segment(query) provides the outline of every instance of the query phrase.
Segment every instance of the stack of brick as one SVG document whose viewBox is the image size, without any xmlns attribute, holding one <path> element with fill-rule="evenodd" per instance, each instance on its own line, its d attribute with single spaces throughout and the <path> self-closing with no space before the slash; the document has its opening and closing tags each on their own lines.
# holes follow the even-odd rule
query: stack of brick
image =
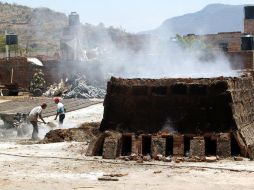
<svg viewBox="0 0 254 190">
<path fill-rule="evenodd" d="M 205 156 L 205 142 L 204 137 L 194 137 L 190 142 L 190 156 L 193 157 L 197 157 L 201 158 Z"/>
<path fill-rule="evenodd" d="M 223 157 L 226 158 L 231 156 L 231 143 L 229 134 L 220 134 L 217 139 L 217 148 L 216 153 L 219 157 Z"/>
<path fill-rule="evenodd" d="M 173 135 L 173 155 L 182 157 L 185 153 L 184 146 L 184 139 L 183 135 L 190 134 L 194 136 L 212 133 L 218 134 L 217 145 L 217 155 L 224 157 L 231 156 L 230 135 L 233 130 L 242 153 L 247 150 L 250 157 L 254 157 L 254 125 L 254 99 L 252 95 L 254 92 L 254 85 L 252 76 L 243 76 L 239 77 L 200 79 L 129 79 L 112 78 L 108 84 L 107 94 L 104 103 L 104 113 L 103 120 L 101 124 L 101 130 L 115 130 L 121 132 L 129 132 L 135 134 L 157 134 L 166 129 L 168 134 L 175 133 L 180 135 Z M 191 140 L 191 150 L 193 155 L 204 155 L 203 148 L 199 147 L 196 151 L 193 146 L 198 142 L 202 144 L 203 141 Z M 142 153 L 140 150 L 141 143 L 138 136 L 132 146 L 135 153 Z M 151 154 L 156 154 L 160 152 L 165 153 L 157 148 L 153 149 L 158 142 L 152 138 Z M 227 133 L 230 137 L 220 136 L 219 133 Z"/>
<path fill-rule="evenodd" d="M 237 128 L 237 132 L 235 133 L 239 133 L 238 137 L 241 138 L 245 145 L 251 158 L 254 158 L 254 153 L 251 148 L 254 144 L 254 97 L 253 99 L 254 88 L 253 79 L 250 77 L 246 77 L 244 78 L 240 78 L 237 80 L 233 80 L 229 81 L 229 91 L 231 92 L 232 104 L 232 112 L 235 124 Z"/>
</svg>

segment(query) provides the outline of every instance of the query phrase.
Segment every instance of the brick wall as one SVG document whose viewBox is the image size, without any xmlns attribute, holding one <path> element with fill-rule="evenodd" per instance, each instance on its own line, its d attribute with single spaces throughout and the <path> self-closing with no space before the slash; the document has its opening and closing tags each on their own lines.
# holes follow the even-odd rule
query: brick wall
<svg viewBox="0 0 254 190">
<path fill-rule="evenodd" d="M 34 68 L 31 64 L 27 63 L 26 58 L 24 58 L 20 57 L 15 59 L 11 58 L 11 59 L 7 61 L 6 59 L 0 59 L 0 83 L 3 84 L 10 83 L 11 81 L 11 75 L 13 69 L 13 83 L 17 83 L 21 86 L 23 87 L 30 83 L 32 76 L 34 72 Z"/>
<path fill-rule="evenodd" d="M 13 69 L 13 83 L 17 83 L 20 87 L 27 88 L 29 87 L 31 81 L 37 67 L 32 65 L 31 63 L 28 63 L 26 58 L 22 57 L 17 57 L 13 58 L 10 58 L 10 60 L 2 59 L 0 59 L 0 84 L 7 84 L 11 82 L 11 74 Z M 38 67 L 43 70 L 45 78 L 45 80 L 48 85 L 56 82 L 58 83 L 61 79 L 70 78 L 68 77 L 75 75 L 73 74 L 85 72 L 86 67 L 82 66 L 82 64 L 78 64 L 71 62 L 61 62 L 57 60 L 40 60 L 44 63 L 44 67 Z"/>
<path fill-rule="evenodd" d="M 188 38 L 189 37 L 203 40 L 207 45 L 214 48 L 214 49 L 218 49 L 220 48 L 220 44 L 227 44 L 228 51 L 230 52 L 241 51 L 241 39 L 242 33 L 240 32 L 220 32 L 222 33 L 215 34 L 197 35 L 190 35 L 184 36 Z"/>
<path fill-rule="evenodd" d="M 104 115 L 101 130 L 112 129 L 119 129 L 123 131 L 142 133 L 155 133 L 168 127 L 174 129 L 180 133 L 221 132 L 225 132 L 231 130 L 235 123 L 232 115 L 231 104 L 232 99 L 230 94 L 232 90 L 228 90 L 228 83 L 233 82 L 242 82 L 243 78 L 223 78 L 201 79 L 122 79 L 112 78 L 108 84 L 107 93 L 104 103 Z M 243 79 L 252 85 L 252 77 Z M 247 87 L 251 90 L 251 86 Z"/>
<path fill-rule="evenodd" d="M 254 69 L 253 67 L 254 65 L 254 51 L 241 51 L 239 52 L 227 52 L 226 55 L 229 59 L 233 69 L 239 70 L 244 69 Z"/>
<path fill-rule="evenodd" d="M 179 135 L 173 135 L 173 153 L 175 154 L 177 147 L 181 147 L 181 155 L 184 154 L 184 140 L 182 135 L 194 134 L 201 135 L 226 133 L 229 135 L 233 130 L 241 135 L 237 139 L 244 143 L 244 149 L 248 149 L 248 153 L 251 158 L 254 158 L 254 100 L 253 96 L 254 90 L 254 84 L 252 76 L 242 76 L 240 77 L 229 78 L 193 79 L 129 79 L 111 78 L 108 84 L 107 93 L 104 103 L 104 114 L 101 126 L 101 131 L 109 130 L 113 130 L 124 133 L 129 132 L 136 134 L 152 134 L 175 133 Z M 229 147 L 224 156 L 226 157 L 230 155 L 230 137 L 226 142 L 217 139 L 217 153 L 222 154 L 219 147 Z M 204 145 L 202 145 L 202 155 L 204 155 Z M 181 141 L 174 139 L 181 136 Z M 179 146 L 175 143 L 179 142 Z"/>
<path fill-rule="evenodd" d="M 254 35 L 254 19 L 245 19 L 244 22 L 244 32 L 250 34 Z"/>
<path fill-rule="evenodd" d="M 240 51 L 241 49 L 241 38 L 240 38 L 242 34 L 241 32 L 223 32 L 225 33 L 212 34 L 204 35 L 205 40 L 206 40 L 213 45 L 213 46 L 218 48 L 220 43 L 227 43 L 228 45 L 228 50 L 229 52 L 236 51 Z"/>
</svg>

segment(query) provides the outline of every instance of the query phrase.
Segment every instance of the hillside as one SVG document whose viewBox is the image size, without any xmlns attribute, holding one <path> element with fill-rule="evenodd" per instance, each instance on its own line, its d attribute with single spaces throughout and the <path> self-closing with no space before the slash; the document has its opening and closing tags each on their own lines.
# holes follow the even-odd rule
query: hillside
<svg viewBox="0 0 254 190">
<path fill-rule="evenodd" d="M 29 52 L 30 54 L 35 51 L 35 54 L 40 54 L 49 55 L 59 51 L 60 45 L 60 39 L 62 34 L 63 28 L 68 25 L 68 18 L 65 14 L 53 11 L 47 8 L 32 8 L 25 6 L 15 4 L 1 3 L 0 1 L 0 36 L 4 35 L 6 29 L 7 30 L 14 32 L 18 35 L 19 40 L 20 52 Z M 106 27 L 102 24 L 95 26 L 87 23 L 82 26 L 82 37 L 83 35 L 82 43 L 85 48 L 94 48 L 109 42 L 109 38 L 113 38 L 117 36 L 125 36 L 127 33 L 120 29 L 115 28 L 111 27 Z M 0 47 L 0 51 L 5 48 L 4 47 Z"/>
<path fill-rule="evenodd" d="M 28 51 L 55 51 L 59 46 L 59 42 L 61 34 L 63 27 L 67 25 L 68 22 L 66 14 L 55 12 L 47 8 L 37 8 L 33 9 L 25 6 L 14 4 L 0 3 L 0 34 L 4 35 L 5 30 L 11 31 L 16 33 L 19 38 L 19 45 Z"/>
<path fill-rule="evenodd" d="M 239 31 L 243 31 L 243 20 L 244 16 L 243 13 L 243 9 L 244 5 L 233 5 L 215 4 L 211 4 L 199 11 L 194 13 L 186 14 L 182 16 L 175 17 L 165 20 L 161 25 L 161 26 L 154 30 L 143 32 L 144 33 L 156 34 L 163 35 L 167 35 L 171 34 L 172 35 L 179 34 L 183 35 L 191 33 L 200 34 L 212 33 L 225 32 Z"/>
</svg>

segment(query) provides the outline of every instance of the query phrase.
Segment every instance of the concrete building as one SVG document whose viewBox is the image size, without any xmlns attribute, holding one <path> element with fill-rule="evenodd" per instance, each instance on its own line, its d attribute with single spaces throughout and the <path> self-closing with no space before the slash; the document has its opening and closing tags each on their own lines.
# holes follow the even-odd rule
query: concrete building
<svg viewBox="0 0 254 190">
<path fill-rule="evenodd" d="M 223 51 L 230 61 L 232 65 L 233 69 L 239 70 L 244 69 L 254 69 L 254 36 L 253 38 L 254 32 L 254 6 L 245 6 L 244 9 L 244 32 L 237 31 L 227 32 L 223 32 L 216 34 L 197 35 L 193 34 L 189 34 L 183 37 L 189 38 L 200 39 L 210 46 L 216 49 Z"/>
<path fill-rule="evenodd" d="M 79 16 L 76 12 L 72 12 L 69 16 L 69 24 L 68 26 L 64 28 L 61 40 L 60 41 L 60 46 L 61 58 L 64 60 L 69 60 L 78 61 L 83 60 L 85 59 L 85 55 L 82 49 L 81 42 L 81 26 L 79 18 Z"/>
</svg>

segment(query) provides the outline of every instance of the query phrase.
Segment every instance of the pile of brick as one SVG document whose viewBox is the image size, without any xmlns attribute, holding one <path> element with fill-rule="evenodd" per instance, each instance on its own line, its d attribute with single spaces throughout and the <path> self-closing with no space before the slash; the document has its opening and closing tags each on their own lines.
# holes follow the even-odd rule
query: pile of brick
<svg viewBox="0 0 254 190">
<path fill-rule="evenodd" d="M 247 75 L 238 77 L 199 79 L 127 79 L 113 78 L 108 82 L 107 93 L 104 103 L 104 114 L 100 129 L 103 131 L 113 131 L 119 133 L 118 135 L 103 135 L 93 140 L 88 150 L 87 155 L 101 155 L 105 158 L 114 158 L 125 155 L 130 155 L 134 153 L 138 155 L 149 155 L 155 159 L 157 155 L 168 156 L 182 156 L 203 158 L 207 156 L 229 157 L 232 156 L 242 156 L 254 158 L 254 97 L 253 99 L 254 87 L 253 78 Z"/>
</svg>

